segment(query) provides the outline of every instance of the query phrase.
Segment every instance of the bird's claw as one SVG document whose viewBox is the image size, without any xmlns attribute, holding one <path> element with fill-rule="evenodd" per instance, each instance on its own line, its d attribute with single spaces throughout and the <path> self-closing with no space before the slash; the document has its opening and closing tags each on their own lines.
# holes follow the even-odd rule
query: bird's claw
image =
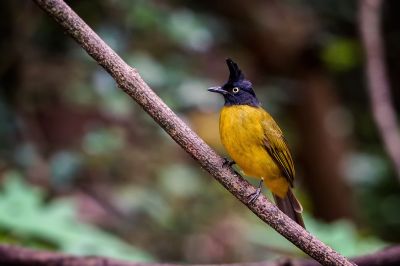
<svg viewBox="0 0 400 266">
<path fill-rule="evenodd" d="M 249 204 L 251 204 L 255 202 L 258 198 L 261 193 L 263 183 L 263 179 L 261 179 L 255 192 L 251 193 L 248 197 L 249 198 L 248 203 Z"/>
<path fill-rule="evenodd" d="M 231 167 L 236 164 L 236 162 L 232 160 L 227 159 L 229 158 L 224 157 L 223 160 L 224 158 L 223 166 L 227 166 Z"/>
<path fill-rule="evenodd" d="M 255 192 L 251 193 L 248 197 L 249 198 L 248 203 L 249 204 L 251 204 L 255 202 L 261 193 L 261 188 L 257 188 Z"/>
<path fill-rule="evenodd" d="M 229 159 L 225 157 L 224 156 L 223 161 L 224 159 L 223 166 L 227 166 L 232 168 L 230 169 L 232 169 L 235 174 L 235 175 L 240 176 L 240 174 L 233 168 L 232 167 L 232 166 L 236 164 L 236 162 L 232 160 L 229 160 Z"/>
</svg>

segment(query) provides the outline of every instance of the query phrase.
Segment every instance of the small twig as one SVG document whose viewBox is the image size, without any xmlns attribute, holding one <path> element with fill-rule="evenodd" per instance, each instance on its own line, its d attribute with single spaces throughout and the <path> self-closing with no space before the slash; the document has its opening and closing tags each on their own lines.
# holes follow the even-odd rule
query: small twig
<svg viewBox="0 0 400 266">
<path fill-rule="evenodd" d="M 373 116 L 379 132 L 384 143 L 385 149 L 394 165 L 397 176 L 400 182 L 400 134 L 394 107 L 390 98 L 390 89 L 384 59 L 384 50 L 382 41 L 381 24 L 381 14 L 382 0 L 359 0 L 359 6 L 360 10 L 359 19 L 359 25 L 362 39 L 366 55 L 366 63 L 367 61 L 366 72 L 370 99 Z"/>
<path fill-rule="evenodd" d="M 176 142 L 219 182 L 254 213 L 291 242 L 323 265 L 353 265 L 347 259 L 313 236 L 284 214 L 264 196 L 260 196 L 254 203 L 248 204 L 247 195 L 255 192 L 255 188 L 242 178 L 234 173 L 230 167 L 224 165 L 224 159 L 219 156 L 180 119 L 171 110 L 149 87 L 142 79 L 136 70 L 130 67 L 65 3 L 61 0 L 33 0 L 62 26 L 65 31 L 95 60 L 114 78 L 119 87 L 135 100 Z"/>
<path fill-rule="evenodd" d="M 143 263 L 122 261 L 120 260 L 94 256 L 88 257 L 68 255 L 52 252 L 35 250 L 13 246 L 0 245 L 0 265 L 25 266 L 29 266 L 33 265 L 38 266 L 116 266 L 315 266 L 319 265 L 316 261 L 312 260 L 293 259 L 291 258 L 274 261 L 245 263 L 221 264 L 204 264 L 200 265 L 192 264 L 149 263 Z M 400 246 L 395 246 L 375 253 L 362 256 L 352 259 L 353 262 L 360 266 L 393 266 L 400 265 Z"/>
</svg>

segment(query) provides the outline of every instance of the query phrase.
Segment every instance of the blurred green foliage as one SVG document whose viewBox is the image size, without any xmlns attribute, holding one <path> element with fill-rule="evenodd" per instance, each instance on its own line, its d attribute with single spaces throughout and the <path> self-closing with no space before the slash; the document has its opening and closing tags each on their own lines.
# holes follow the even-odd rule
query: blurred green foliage
<svg viewBox="0 0 400 266">
<path fill-rule="evenodd" d="M 114 236 L 99 229 L 91 225 L 83 223 L 76 218 L 77 210 L 76 205 L 72 199 L 59 199 L 49 202 L 45 202 L 45 195 L 40 189 L 32 187 L 23 181 L 22 177 L 16 172 L 8 172 L 3 175 L 3 182 L 0 195 L 0 211 L 2 214 L 0 218 L 0 224 L 1 238 L 3 242 L 22 243 L 37 247 L 45 247 L 59 250 L 70 254 L 83 255 L 99 255 L 145 262 L 153 260 L 151 256 L 145 252 L 123 242 Z"/>
<path fill-rule="evenodd" d="M 364 236 L 360 235 L 355 226 L 351 222 L 344 220 L 339 221 L 329 224 L 324 223 L 313 218 L 306 214 L 305 217 L 305 221 L 308 231 L 322 241 L 343 255 L 348 257 L 352 257 L 370 253 L 384 248 L 387 244 L 377 238 L 370 236 Z M 287 240 L 270 228 L 266 230 L 265 226 L 254 224 L 249 226 L 247 236 L 249 241 L 273 250 L 280 250 L 290 254 L 301 253 L 294 245 L 287 246 Z"/>
<path fill-rule="evenodd" d="M 340 38 L 331 41 L 326 45 L 323 50 L 321 55 L 323 60 L 329 68 L 333 71 L 341 72 L 342 71 L 348 71 L 357 66 L 360 60 L 361 54 L 360 48 L 357 42 L 351 39 Z"/>
<path fill-rule="evenodd" d="M 0 194 L 0 210 L 3 215 L 0 219 L 1 242 L 10 243 L 22 243 L 27 246 L 51 248 L 72 254 L 83 255 L 101 255 L 138 261 L 150 261 L 155 259 L 143 251 L 119 240 L 115 237 L 90 225 L 80 222 L 77 218 L 77 206 L 71 198 L 62 198 L 46 203 L 43 191 L 24 182 L 21 175 L 16 172 L 9 172 L 4 174 L 4 179 Z M 134 191 L 130 190 L 129 202 L 136 201 L 141 206 L 146 206 L 145 210 L 159 225 L 172 229 L 171 219 L 174 215 L 170 205 L 164 203 L 165 200 L 171 201 L 171 197 L 194 197 L 199 193 L 202 186 L 199 178 L 192 175 L 192 170 L 183 165 L 176 165 L 168 168 L 160 175 L 160 189 L 169 195 L 165 198 L 156 192 Z M 330 224 L 322 223 L 306 214 L 305 219 L 309 231 L 321 240 L 346 256 L 356 256 L 379 250 L 387 244 L 371 236 L 361 236 L 352 223 L 345 221 L 340 221 Z M 283 254 L 303 255 L 294 245 L 287 245 L 287 240 L 273 230 L 252 217 L 242 224 L 246 240 L 262 249 L 277 251 Z M 173 181 L 181 186 L 171 186 Z M 262 259 L 267 259 L 271 256 L 266 254 Z"/>
</svg>

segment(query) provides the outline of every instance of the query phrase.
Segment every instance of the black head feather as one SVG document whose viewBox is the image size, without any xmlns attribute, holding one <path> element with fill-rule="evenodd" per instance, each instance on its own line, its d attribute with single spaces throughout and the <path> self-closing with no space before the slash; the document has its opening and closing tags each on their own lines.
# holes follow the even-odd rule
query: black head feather
<svg viewBox="0 0 400 266">
<path fill-rule="evenodd" d="M 223 86 L 210 88 L 209 91 L 221 94 L 224 96 L 226 106 L 237 105 L 248 105 L 257 107 L 261 105 L 254 92 L 252 87 L 252 83 L 248 80 L 246 80 L 242 72 L 236 63 L 232 59 L 228 58 L 226 61 L 229 71 L 229 77 L 227 82 Z"/>
<path fill-rule="evenodd" d="M 228 83 L 233 83 L 245 79 L 243 74 L 241 70 L 240 70 L 238 66 L 232 59 L 228 58 L 226 60 L 227 65 L 229 69 L 230 74 L 229 75 Z"/>
</svg>

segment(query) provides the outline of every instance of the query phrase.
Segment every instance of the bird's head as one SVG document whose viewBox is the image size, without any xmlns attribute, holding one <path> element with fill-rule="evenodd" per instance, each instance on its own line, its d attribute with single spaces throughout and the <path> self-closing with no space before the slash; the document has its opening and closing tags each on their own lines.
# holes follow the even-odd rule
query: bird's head
<svg viewBox="0 0 400 266">
<path fill-rule="evenodd" d="M 248 80 L 246 80 L 242 72 L 234 61 L 228 58 L 226 61 L 229 71 L 229 77 L 227 82 L 222 86 L 209 88 L 208 91 L 218 93 L 224 96 L 225 102 L 225 106 L 238 105 L 242 105 L 259 106 L 260 103 L 255 94 L 253 90 L 251 82 Z"/>
</svg>

